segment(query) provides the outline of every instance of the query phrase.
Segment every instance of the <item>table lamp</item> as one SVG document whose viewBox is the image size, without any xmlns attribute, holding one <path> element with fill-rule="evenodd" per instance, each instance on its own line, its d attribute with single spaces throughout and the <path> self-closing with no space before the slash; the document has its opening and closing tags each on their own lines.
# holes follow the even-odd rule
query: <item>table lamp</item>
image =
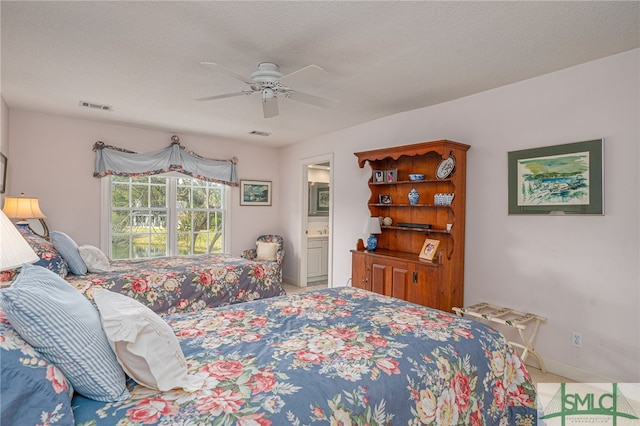
<svg viewBox="0 0 640 426">
<path fill-rule="evenodd" d="M 370 252 L 376 250 L 377 244 L 377 238 L 374 234 L 380 234 L 382 233 L 379 220 L 377 217 L 371 217 L 366 219 L 364 228 L 363 233 L 370 234 L 367 240 L 367 248 Z"/>
<path fill-rule="evenodd" d="M 27 228 L 35 234 L 48 240 L 49 238 L 49 228 L 47 228 L 47 224 L 44 220 L 45 216 L 40 209 L 40 205 L 37 198 L 25 197 L 23 191 L 19 197 L 6 197 L 4 201 L 4 206 L 2 209 L 9 219 L 17 219 L 18 221 L 15 225 L 21 228 Z M 30 219 L 39 219 L 41 228 L 36 232 L 32 226 L 27 220 Z"/>
<path fill-rule="evenodd" d="M 13 219 L 17 219 L 21 222 L 26 222 L 27 219 L 43 219 L 47 217 L 40 210 L 38 198 L 25 197 L 23 192 L 19 197 L 5 197 L 5 201 L 3 209 L 2 209 L 8 218 Z"/>
<path fill-rule="evenodd" d="M 0 271 L 17 268 L 26 263 L 33 263 L 39 259 L 35 252 L 23 237 L 8 217 L 0 210 Z"/>
</svg>

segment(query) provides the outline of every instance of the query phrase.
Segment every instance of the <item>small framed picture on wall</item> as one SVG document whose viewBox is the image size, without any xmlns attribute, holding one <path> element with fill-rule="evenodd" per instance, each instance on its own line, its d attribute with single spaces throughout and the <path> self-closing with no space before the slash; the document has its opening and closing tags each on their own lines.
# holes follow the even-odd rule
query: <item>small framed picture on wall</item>
<svg viewBox="0 0 640 426">
<path fill-rule="evenodd" d="M 272 204 L 271 200 L 272 196 L 272 181 L 267 181 L 241 180 L 240 183 L 240 206 L 271 206 Z"/>
</svg>

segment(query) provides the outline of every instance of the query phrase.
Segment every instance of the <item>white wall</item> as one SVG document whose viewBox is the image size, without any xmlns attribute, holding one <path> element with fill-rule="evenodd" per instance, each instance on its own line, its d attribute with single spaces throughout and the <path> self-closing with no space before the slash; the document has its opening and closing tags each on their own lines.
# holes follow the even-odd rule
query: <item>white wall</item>
<svg viewBox="0 0 640 426">
<path fill-rule="evenodd" d="M 139 152 L 155 151 L 164 148 L 170 144 L 171 133 L 121 125 L 107 124 L 102 122 L 72 119 L 11 109 L 9 114 L 10 130 L 10 162 L 8 195 L 16 196 L 23 192 L 28 196 L 38 197 L 48 225 L 51 230 L 59 230 L 69 234 L 80 244 L 100 245 L 100 180 L 93 177 L 95 154 L 91 148 L 98 139 L 108 144 Z M 278 233 L 280 194 L 278 170 L 279 163 L 278 150 L 199 136 L 180 134 L 181 145 L 205 157 L 219 159 L 238 157 L 238 179 L 269 180 L 273 182 L 272 206 L 239 206 L 239 188 L 231 188 L 231 253 L 238 255 L 244 249 L 255 247 L 256 236 L 267 233 Z"/>
<path fill-rule="evenodd" d="M 215 158 L 239 157 L 239 178 L 273 180 L 273 207 L 238 207 L 238 189 L 232 190 L 233 254 L 253 245 L 256 235 L 276 231 L 286 239 L 285 277 L 298 277 L 302 208 L 302 160 L 333 153 L 333 284 L 347 285 L 351 272 L 350 249 L 354 248 L 367 213 L 369 168 L 359 169 L 353 152 L 445 138 L 472 145 L 468 155 L 467 237 L 465 275 L 465 304 L 485 300 L 536 312 L 549 318 L 541 329 L 537 346 L 553 372 L 578 380 L 640 382 L 639 205 L 640 120 L 639 49 L 447 103 L 395 115 L 277 150 L 181 134 L 182 144 L 202 155 Z M 84 244 L 99 244 L 99 180 L 92 177 L 94 153 L 90 149 L 96 140 L 138 151 L 158 150 L 169 144 L 170 133 L 124 126 L 49 116 L 11 109 L 9 113 L 9 196 L 22 192 L 38 197 L 51 229 L 65 230 Z M 605 216 L 536 217 L 507 215 L 507 151 L 587 140 L 605 137 Z M 583 333 L 583 349 L 576 349 L 568 345 L 572 329 Z"/>
<path fill-rule="evenodd" d="M 334 152 L 333 282 L 335 286 L 347 284 L 351 273 L 350 252 L 361 235 L 363 219 L 369 215 L 366 205 L 369 194 L 366 183 L 371 171 L 358 168 L 354 152 L 431 140 L 448 139 L 469 144 L 465 289 L 465 305 L 482 300 L 535 312 L 549 319 L 540 329 L 537 346 L 552 371 L 577 380 L 640 381 L 639 207 L 640 180 L 638 171 L 640 130 L 639 49 L 454 101 L 388 117 L 284 148 L 280 157 L 283 192 L 281 225 L 294 253 L 299 250 L 301 238 L 299 227 L 300 159 Z M 605 216 L 507 216 L 507 151 L 605 138 Z M 572 348 L 569 343 L 572 330 L 583 333 L 583 349 Z M 285 276 L 297 276 L 297 270 L 285 269 Z M 296 268 L 295 263 L 287 263 L 285 268 Z"/>
</svg>

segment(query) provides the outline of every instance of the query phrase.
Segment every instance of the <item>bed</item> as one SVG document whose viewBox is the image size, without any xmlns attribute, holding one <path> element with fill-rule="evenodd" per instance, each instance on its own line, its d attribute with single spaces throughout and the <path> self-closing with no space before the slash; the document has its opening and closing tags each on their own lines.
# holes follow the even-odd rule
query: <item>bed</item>
<svg viewBox="0 0 640 426">
<path fill-rule="evenodd" d="M 221 306 L 286 294 L 279 278 L 279 266 L 274 262 L 254 261 L 228 255 L 215 254 L 172 257 L 163 257 L 147 259 L 120 260 L 111 262 L 110 271 L 80 275 L 68 275 L 64 278 L 83 293 L 92 286 L 98 285 L 112 291 L 124 294 L 150 307 L 154 312 L 163 314 L 192 311 L 198 311 L 206 307 Z"/>
<path fill-rule="evenodd" d="M 172 425 L 306 425 L 310 424 L 407 425 L 411 424 L 466 425 L 536 425 L 535 392 L 527 371 L 517 355 L 499 333 L 484 324 L 361 290 L 348 287 L 321 290 L 189 313 L 172 314 L 164 317 L 177 336 L 192 374 L 203 377 L 206 385 L 200 390 L 192 393 L 176 390 L 160 393 L 128 381 L 131 399 L 109 403 L 98 402 L 76 394 L 71 402 L 77 425 L 128 425 L 149 424 Z"/>
<path fill-rule="evenodd" d="M 22 339 L 8 319 L 5 288 L 0 299 L 0 357 L 2 361 L 2 424 L 18 418 L 26 425 L 49 425 L 114 426 L 155 424 L 160 425 L 309 425 L 313 424 L 394 425 L 536 425 L 535 390 L 524 364 L 499 332 L 479 322 L 351 287 L 343 287 L 282 296 L 226 306 L 164 315 L 160 321 L 168 325 L 185 360 L 185 373 L 200 384 L 194 389 L 155 390 L 124 378 L 125 397 L 102 402 L 75 393 L 65 375 Z M 61 299 L 70 303 L 69 311 L 75 311 L 79 303 L 68 300 L 77 296 L 93 308 L 76 290 L 50 271 L 27 264 L 22 273 L 50 274 L 43 279 L 36 277 L 35 281 L 56 281 L 58 288 L 43 294 L 72 291 Z M 70 320 L 66 312 L 60 323 L 46 334 L 68 325 Z M 86 361 L 86 349 L 80 348 L 81 361 Z M 53 317 L 56 309 L 47 308 Z M 37 316 L 43 310 L 34 308 Z"/>
<path fill-rule="evenodd" d="M 165 314 L 200 310 L 205 307 L 221 306 L 286 294 L 282 286 L 282 262 L 284 253 L 282 237 L 270 236 L 269 244 L 277 245 L 278 249 L 272 260 L 257 260 L 254 251 L 248 250 L 242 257 L 222 254 L 204 254 L 185 256 L 146 258 L 109 261 L 97 247 L 86 245 L 78 246 L 72 238 L 60 231 L 51 231 L 51 241 L 36 235 L 25 226 L 18 226 L 19 231 L 40 258 L 35 264 L 49 270 L 63 278 L 83 293 L 92 286 L 98 285 L 115 292 L 121 293 L 141 302 L 157 313 Z M 0 288 L 9 286 L 19 272 L 19 268 L 14 270 L 0 272 Z"/>
</svg>

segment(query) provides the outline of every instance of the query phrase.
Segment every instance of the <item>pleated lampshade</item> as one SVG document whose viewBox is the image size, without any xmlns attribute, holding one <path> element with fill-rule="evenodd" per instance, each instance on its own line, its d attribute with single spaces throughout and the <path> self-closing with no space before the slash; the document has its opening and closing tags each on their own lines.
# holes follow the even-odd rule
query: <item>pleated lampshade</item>
<svg viewBox="0 0 640 426">
<path fill-rule="evenodd" d="M 35 252 L 23 237 L 8 217 L 0 210 L 0 271 L 11 269 L 18 267 L 25 263 L 33 263 L 39 259 Z"/>
</svg>

